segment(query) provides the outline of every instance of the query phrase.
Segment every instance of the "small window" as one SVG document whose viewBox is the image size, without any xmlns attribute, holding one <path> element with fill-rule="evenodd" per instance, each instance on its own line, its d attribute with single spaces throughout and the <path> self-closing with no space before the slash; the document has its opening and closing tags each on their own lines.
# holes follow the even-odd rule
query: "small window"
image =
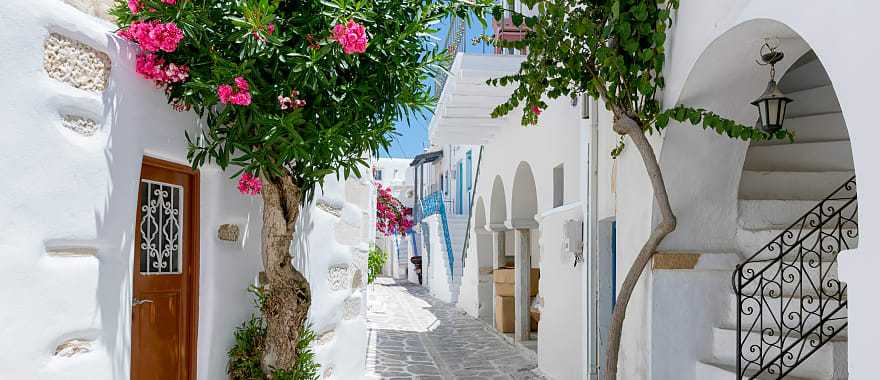
<svg viewBox="0 0 880 380">
<path fill-rule="evenodd" d="M 183 190 L 181 186 L 142 179 L 140 189 L 140 220 L 138 224 L 140 235 L 140 260 L 139 270 L 142 275 L 165 274 L 181 274 L 180 264 L 183 253 L 182 249 L 183 233 L 182 229 L 183 207 Z"/>
<path fill-rule="evenodd" d="M 564 168 L 562 163 L 553 169 L 553 207 L 561 207 L 564 203 Z"/>
<path fill-rule="evenodd" d="M 378 180 L 382 180 L 382 176 L 383 176 L 382 170 L 377 170 L 375 174 L 375 179 Z"/>
</svg>

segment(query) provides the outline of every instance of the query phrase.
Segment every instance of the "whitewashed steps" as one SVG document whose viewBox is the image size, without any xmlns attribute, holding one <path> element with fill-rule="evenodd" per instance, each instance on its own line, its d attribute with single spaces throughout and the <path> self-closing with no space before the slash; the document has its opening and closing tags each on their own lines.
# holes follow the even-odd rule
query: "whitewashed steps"
<svg viewBox="0 0 880 380">
<path fill-rule="evenodd" d="M 803 209 L 805 211 L 839 187 L 854 175 L 854 171 L 850 170 L 840 171 L 812 172 L 764 171 L 744 170 L 741 181 L 739 199 L 744 200 L 809 200 L 813 204 Z M 740 205 L 741 211 L 743 204 L 741 200 Z"/>
<path fill-rule="evenodd" d="M 741 228 L 754 230 L 769 229 L 777 229 L 781 230 L 789 227 L 793 223 L 798 220 L 806 213 L 815 208 L 818 204 L 818 200 L 789 200 L 767 199 L 747 199 L 738 201 L 738 209 L 739 215 L 738 224 Z M 836 211 L 840 210 L 840 215 L 846 218 L 851 217 L 856 209 L 855 199 L 851 203 L 847 200 L 830 200 L 825 203 L 824 216 L 832 218 L 828 221 L 826 228 L 830 228 L 832 223 L 836 223 L 837 216 L 831 216 Z M 833 206 L 833 211 L 828 208 Z"/>
<path fill-rule="evenodd" d="M 831 82 L 820 61 L 815 58 L 796 67 L 791 68 L 785 72 L 783 79 L 780 83 L 781 90 L 787 94 L 796 92 L 801 90 L 829 85 Z"/>
<path fill-rule="evenodd" d="M 795 118 L 801 116 L 841 112 L 840 106 L 833 88 L 830 84 L 819 87 L 809 88 L 799 91 L 786 93 L 786 95 L 794 101 L 787 105 L 787 117 Z"/>
<path fill-rule="evenodd" d="M 834 374 L 834 350 L 832 344 L 827 344 L 821 347 L 802 363 L 794 369 L 786 379 L 797 378 L 821 380 L 831 379 Z M 733 367 L 737 360 L 737 339 L 735 330 L 719 328 L 714 328 L 713 336 L 712 362 L 724 363 Z M 744 335 L 747 347 L 751 345 L 756 345 L 761 341 L 762 337 L 760 333 L 749 333 Z M 765 357 L 772 358 L 779 354 L 779 350 L 775 350 L 765 344 Z M 798 337 L 790 337 L 783 342 L 784 348 L 795 342 Z"/>
<path fill-rule="evenodd" d="M 799 143 L 779 145 L 750 146 L 748 151 L 744 166 L 744 170 L 761 171 L 807 171 L 811 172 L 824 171 L 846 171 L 853 170 L 853 166 L 849 140 Z"/>
<path fill-rule="evenodd" d="M 798 311 L 802 307 L 806 310 L 816 312 L 815 314 L 804 313 L 804 332 L 819 324 L 818 311 L 819 299 L 815 297 L 783 297 L 781 305 L 779 298 L 770 299 L 769 302 L 775 310 L 773 314 L 765 309 L 763 313 L 744 314 L 742 318 L 742 325 L 744 330 L 758 330 L 762 327 L 768 327 L 778 325 L 778 306 L 785 305 L 785 311 Z M 737 297 L 732 293 L 729 297 L 729 307 L 720 327 L 727 329 L 735 330 L 737 321 Z M 824 305 L 825 315 L 830 315 L 833 310 L 837 309 L 840 305 L 838 301 L 823 297 L 821 304 Z M 799 315 L 783 311 L 782 320 L 788 326 L 799 326 Z M 846 320 L 835 319 L 824 322 L 823 326 L 838 329 L 845 324 Z M 845 328 L 835 336 L 834 340 L 844 340 L 848 334 Z M 844 306 L 834 315 L 838 317 L 847 315 L 847 307 Z M 750 305 L 747 301 L 743 307 Z"/>
<path fill-rule="evenodd" d="M 823 114 L 815 114 L 796 117 L 787 116 L 785 121 L 784 128 L 793 132 L 795 136 L 794 141 L 799 143 L 808 142 L 844 140 L 848 140 L 849 138 L 842 113 L 838 112 Z M 790 140 L 786 139 L 775 139 L 766 141 L 756 142 L 752 143 L 753 146 L 790 144 Z"/>
<path fill-rule="evenodd" d="M 767 229 L 761 230 L 739 229 L 736 235 L 736 241 L 739 251 L 746 257 L 750 257 L 766 246 L 770 241 L 778 236 L 785 230 L 781 229 Z M 858 236 L 856 236 L 857 231 L 852 229 L 844 229 L 842 235 L 840 250 L 852 249 L 858 247 Z M 803 248 L 818 249 L 816 245 L 823 235 L 816 231 L 805 238 L 802 244 Z M 771 252 L 767 251 L 758 256 L 757 259 L 763 260 L 772 259 L 778 256 L 779 252 L 775 251 Z M 828 237 L 824 237 L 822 242 L 827 245 L 832 243 L 832 239 Z M 824 252 L 823 255 L 828 254 L 827 259 L 831 259 L 833 255 L 831 252 Z M 825 234 L 838 233 L 832 230 L 824 230 Z M 793 238 L 785 240 L 793 243 L 798 240 Z M 797 253 L 793 249 L 791 254 Z M 804 231 L 805 234 L 810 231 Z"/>
<path fill-rule="evenodd" d="M 702 380 L 739 380 L 736 376 L 736 371 L 735 367 L 725 365 L 700 362 L 698 362 L 696 368 L 696 374 L 695 379 Z M 778 380 L 778 376 L 766 375 L 762 374 L 757 377 L 758 380 Z M 785 380 L 813 380 L 792 376 L 788 376 Z"/>
</svg>

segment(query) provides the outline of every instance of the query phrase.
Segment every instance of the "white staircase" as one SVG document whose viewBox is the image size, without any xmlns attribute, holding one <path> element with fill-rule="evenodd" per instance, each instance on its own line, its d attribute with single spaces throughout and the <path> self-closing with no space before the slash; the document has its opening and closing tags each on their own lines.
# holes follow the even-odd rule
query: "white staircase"
<svg viewBox="0 0 880 380">
<path fill-rule="evenodd" d="M 454 283 L 460 284 L 461 278 L 463 271 L 462 252 L 467 231 L 467 225 L 468 219 L 466 215 L 447 214 L 447 220 L 449 231 L 452 250 L 454 259 L 453 272 L 452 274 Z"/>
<path fill-rule="evenodd" d="M 790 104 L 785 127 L 795 133 L 795 142 L 775 141 L 751 144 L 747 154 L 739 194 L 737 245 L 743 257 L 752 256 L 830 193 L 854 175 L 849 138 L 836 96 L 824 69 L 811 51 L 795 63 L 780 81 L 780 88 L 795 101 Z M 696 379 L 735 379 L 737 359 L 737 298 L 731 288 L 729 306 L 725 316 L 714 329 L 712 350 L 696 368 Z M 793 369 L 784 379 L 835 380 L 846 379 L 846 329 Z M 772 293 L 774 305 L 780 302 L 780 290 L 787 309 L 814 309 L 815 295 L 787 283 L 780 289 L 763 289 L 758 293 Z M 823 271 L 828 271 L 827 279 L 837 279 L 836 263 L 831 262 L 837 255 L 833 253 L 822 256 Z M 762 333 L 743 331 L 744 351 L 762 339 Z M 783 323 L 805 326 L 805 332 L 820 320 L 815 316 L 807 316 L 803 321 L 783 319 Z M 775 251 L 755 257 L 758 261 L 747 265 L 762 268 L 777 255 Z M 787 330 L 783 333 L 785 346 L 794 342 L 800 337 Z M 744 331 L 759 317 L 743 315 L 742 323 Z M 781 331 L 768 327 L 763 336 L 780 336 Z M 780 379 L 777 374 L 762 373 L 756 379 Z M 780 321 L 761 320 L 757 326 L 776 326 Z M 857 245 L 857 237 L 844 239 L 851 248 Z M 844 320 L 827 321 L 825 325 L 844 324 Z M 772 360 L 779 352 L 771 352 L 763 356 Z M 809 247 L 815 240 L 817 233 L 804 243 Z M 835 308 L 839 303 L 828 301 L 829 308 Z M 784 257 L 782 262 L 790 262 L 796 257 Z M 746 290 L 757 291 L 755 284 Z M 773 318 L 768 312 L 762 318 Z M 764 276 L 774 276 L 772 270 Z M 840 315 L 846 316 L 845 306 Z M 811 269 L 800 269 L 807 273 Z"/>
</svg>

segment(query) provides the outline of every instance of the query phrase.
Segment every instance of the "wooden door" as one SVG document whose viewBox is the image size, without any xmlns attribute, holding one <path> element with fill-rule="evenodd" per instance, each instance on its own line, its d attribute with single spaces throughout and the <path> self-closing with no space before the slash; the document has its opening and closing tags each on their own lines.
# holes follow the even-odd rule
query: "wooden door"
<svg viewBox="0 0 880 380">
<path fill-rule="evenodd" d="M 132 351 L 131 380 L 189 380 L 195 378 L 195 361 L 197 329 L 198 269 L 198 174 L 185 166 L 145 157 L 141 172 L 135 225 L 132 315 Z"/>
</svg>

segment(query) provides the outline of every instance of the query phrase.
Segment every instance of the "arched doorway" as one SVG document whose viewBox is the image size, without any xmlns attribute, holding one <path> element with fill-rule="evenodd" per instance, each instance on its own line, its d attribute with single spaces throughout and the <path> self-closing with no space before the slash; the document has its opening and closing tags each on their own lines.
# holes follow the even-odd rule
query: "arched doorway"
<svg viewBox="0 0 880 380">
<path fill-rule="evenodd" d="M 664 138 L 661 159 L 671 200 L 679 221 L 678 229 L 664 243 L 661 249 L 736 254 L 740 267 L 715 299 L 724 300 L 713 306 L 725 311 L 709 322 L 715 326 L 708 337 L 713 341 L 698 364 L 697 377 L 723 376 L 789 376 L 813 378 L 838 378 L 846 373 L 846 285 L 838 281 L 836 259 L 840 251 L 853 248 L 858 243 L 856 190 L 849 137 L 834 87 L 819 58 L 802 37 L 783 23 L 767 19 L 756 19 L 737 25 L 712 42 L 695 63 L 676 102 L 709 109 L 746 125 L 754 125 L 758 115 L 750 102 L 762 92 L 768 79 L 767 68 L 756 65 L 753 61 L 766 37 L 775 37 L 787 58 L 776 66 L 781 89 L 795 101 L 789 105 L 785 127 L 795 132 L 795 142 L 775 141 L 749 144 L 689 126 L 674 126 Z"/>
</svg>

